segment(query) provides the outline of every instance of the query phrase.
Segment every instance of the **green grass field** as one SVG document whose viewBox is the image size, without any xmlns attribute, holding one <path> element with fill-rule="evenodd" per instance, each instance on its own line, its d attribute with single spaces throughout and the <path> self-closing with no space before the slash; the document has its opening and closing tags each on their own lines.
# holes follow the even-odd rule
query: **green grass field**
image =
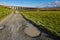
<svg viewBox="0 0 60 40">
<path fill-rule="evenodd" d="M 60 37 L 60 11 L 24 11 L 20 13 L 24 14 L 22 15 L 25 17 L 38 25 L 42 25 L 45 29 L 46 28 L 52 32 L 50 33 L 52 33 Z"/>
<path fill-rule="evenodd" d="M 8 8 L 0 7 L 0 21 L 6 17 L 10 14 L 11 14 L 13 10 L 12 10 Z"/>
</svg>

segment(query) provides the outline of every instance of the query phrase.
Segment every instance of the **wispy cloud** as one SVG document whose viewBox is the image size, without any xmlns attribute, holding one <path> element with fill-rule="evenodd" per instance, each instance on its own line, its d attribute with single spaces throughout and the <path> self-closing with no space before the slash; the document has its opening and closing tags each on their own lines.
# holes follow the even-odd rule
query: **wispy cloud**
<svg viewBox="0 0 60 40">
<path fill-rule="evenodd" d="M 7 3 L 5 2 L 0 2 L 0 5 L 5 5 Z"/>
</svg>

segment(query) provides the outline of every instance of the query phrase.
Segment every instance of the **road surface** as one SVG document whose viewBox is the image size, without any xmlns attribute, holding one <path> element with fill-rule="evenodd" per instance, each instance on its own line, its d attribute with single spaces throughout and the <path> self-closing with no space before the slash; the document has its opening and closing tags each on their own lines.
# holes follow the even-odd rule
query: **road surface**
<svg viewBox="0 0 60 40">
<path fill-rule="evenodd" d="M 34 38 L 30 37 L 24 33 L 24 28 L 28 26 L 26 25 L 30 26 L 28 25 L 32 25 L 32 24 L 24 19 L 20 13 L 16 11 L 17 12 L 15 12 L 7 18 L 2 22 L 0 24 L 1 25 L 5 26 L 5 28 L 1 30 L 0 31 L 0 40 L 56 40 L 54 39 L 48 36 L 51 36 L 47 34 L 43 32 L 42 32 L 41 36 Z"/>
</svg>

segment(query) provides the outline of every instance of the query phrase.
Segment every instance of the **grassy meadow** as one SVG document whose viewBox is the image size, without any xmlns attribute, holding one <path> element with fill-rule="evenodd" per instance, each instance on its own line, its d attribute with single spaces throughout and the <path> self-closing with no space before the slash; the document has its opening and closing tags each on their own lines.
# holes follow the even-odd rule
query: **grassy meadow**
<svg viewBox="0 0 60 40">
<path fill-rule="evenodd" d="M 60 37 L 60 11 L 23 11 L 20 13 L 22 13 L 24 17 L 30 20 L 36 24 L 39 25 L 41 25 L 45 28 L 51 31 L 51 33 L 52 33 Z"/>
<path fill-rule="evenodd" d="M 10 14 L 11 14 L 13 10 L 10 9 L 6 7 L 0 6 L 0 21 L 6 17 Z"/>
</svg>

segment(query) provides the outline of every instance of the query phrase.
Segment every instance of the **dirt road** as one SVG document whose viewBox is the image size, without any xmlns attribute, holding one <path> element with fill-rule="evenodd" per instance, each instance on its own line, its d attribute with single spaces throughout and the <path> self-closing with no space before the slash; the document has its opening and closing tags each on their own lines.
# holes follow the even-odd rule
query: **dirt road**
<svg viewBox="0 0 60 40">
<path fill-rule="evenodd" d="M 20 12 L 14 12 L 12 15 L 5 20 L 0 24 L 1 25 L 5 26 L 5 28 L 1 30 L 0 31 L 0 40 L 55 40 L 51 38 L 50 39 L 49 35 L 43 32 L 42 32 L 41 36 L 34 38 L 29 37 L 29 36 L 24 33 L 24 28 L 28 26 L 26 25 L 30 26 L 30 25 L 34 26 L 33 25 L 24 19 L 21 14 L 18 13 Z"/>
</svg>

